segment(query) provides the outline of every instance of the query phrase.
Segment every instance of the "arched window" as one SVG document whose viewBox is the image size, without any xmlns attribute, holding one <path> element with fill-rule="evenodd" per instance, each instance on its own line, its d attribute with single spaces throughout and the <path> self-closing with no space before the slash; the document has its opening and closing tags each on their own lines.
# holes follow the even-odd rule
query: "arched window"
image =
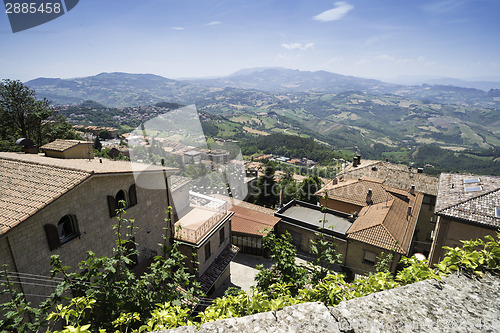
<svg viewBox="0 0 500 333">
<path fill-rule="evenodd" d="M 47 224 L 44 226 L 50 250 L 53 250 L 57 248 L 75 238 L 80 236 L 77 219 L 75 215 L 65 215 L 58 221 L 57 225 L 51 224 Z"/>
<path fill-rule="evenodd" d="M 119 190 L 116 195 L 115 198 L 116 207 L 119 208 L 126 208 L 128 207 L 126 195 L 124 190 Z M 124 200 L 125 204 L 121 203 L 119 202 Z"/>
</svg>

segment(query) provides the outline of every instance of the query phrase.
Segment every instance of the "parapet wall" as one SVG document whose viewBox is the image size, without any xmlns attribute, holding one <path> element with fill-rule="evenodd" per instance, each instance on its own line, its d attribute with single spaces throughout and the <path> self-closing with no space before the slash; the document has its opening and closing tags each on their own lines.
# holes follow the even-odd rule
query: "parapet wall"
<svg viewBox="0 0 500 333">
<path fill-rule="evenodd" d="M 456 274 L 445 278 L 442 282 L 435 280 L 427 280 L 410 285 L 376 293 L 363 297 L 343 302 L 335 307 L 328 307 L 319 302 L 301 304 L 285 308 L 279 311 L 268 312 L 240 318 L 232 318 L 204 324 L 200 328 L 200 332 L 312 332 L 316 333 L 327 332 L 347 332 L 351 333 L 368 332 L 500 332 L 500 276 L 487 274 L 480 280 Z M 176 328 L 167 332 L 188 333 L 198 332 L 195 326 Z"/>
</svg>

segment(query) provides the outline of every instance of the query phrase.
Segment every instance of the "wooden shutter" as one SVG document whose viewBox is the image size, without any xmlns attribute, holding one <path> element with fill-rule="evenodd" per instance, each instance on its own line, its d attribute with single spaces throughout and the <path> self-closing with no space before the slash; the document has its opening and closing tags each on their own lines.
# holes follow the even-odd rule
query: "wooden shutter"
<svg viewBox="0 0 500 333">
<path fill-rule="evenodd" d="M 52 224 L 45 224 L 44 227 L 50 251 L 51 251 L 60 247 L 61 243 L 60 244 L 60 239 L 58 231 L 57 226 L 56 226 Z"/>
<path fill-rule="evenodd" d="M 132 184 L 129 189 L 129 207 L 135 206 L 137 203 L 136 186 L 135 184 Z"/>
<path fill-rule="evenodd" d="M 109 216 L 112 217 L 116 216 L 116 210 L 117 208 L 116 204 L 115 199 L 113 196 L 109 196 L 108 194 L 107 199 L 109 212 Z"/>
</svg>

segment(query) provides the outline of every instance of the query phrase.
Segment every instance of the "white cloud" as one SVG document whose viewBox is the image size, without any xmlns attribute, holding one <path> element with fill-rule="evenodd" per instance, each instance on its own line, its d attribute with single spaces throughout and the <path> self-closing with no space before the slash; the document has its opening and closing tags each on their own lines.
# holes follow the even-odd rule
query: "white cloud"
<svg viewBox="0 0 500 333">
<path fill-rule="evenodd" d="M 447 12 L 454 10 L 454 9 L 464 5 L 467 2 L 464 0 L 444 0 L 442 1 L 434 2 L 423 6 L 423 9 L 428 12 L 434 14 L 444 13 Z"/>
<path fill-rule="evenodd" d="M 218 21 L 212 21 L 212 22 L 205 24 L 208 26 L 210 26 L 222 24 L 222 22 Z"/>
<path fill-rule="evenodd" d="M 172 27 L 173 30 L 183 30 L 186 28 L 182 27 Z"/>
<path fill-rule="evenodd" d="M 335 21 L 340 19 L 353 9 L 354 9 L 354 6 L 342 1 L 343 2 L 336 2 L 335 4 L 335 8 L 330 9 L 323 12 L 313 17 L 313 19 L 323 22 Z"/>
<path fill-rule="evenodd" d="M 305 44 L 297 43 L 285 43 L 281 44 L 281 48 L 282 47 L 289 50 L 296 50 L 294 49 L 302 50 L 306 50 L 314 47 L 314 43 L 312 42 L 310 43 Z"/>
</svg>

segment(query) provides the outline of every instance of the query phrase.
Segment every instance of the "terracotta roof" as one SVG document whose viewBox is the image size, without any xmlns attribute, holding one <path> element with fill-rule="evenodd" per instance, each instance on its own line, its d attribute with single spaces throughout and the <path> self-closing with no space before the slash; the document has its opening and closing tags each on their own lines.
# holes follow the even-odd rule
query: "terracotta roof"
<svg viewBox="0 0 500 333">
<path fill-rule="evenodd" d="M 469 174 L 459 174 L 441 173 L 439 180 L 439 189 L 436 201 L 435 212 L 438 213 L 445 209 L 492 191 L 496 190 L 500 188 L 500 177 Z M 469 191 L 467 190 L 475 187 L 479 190 L 477 191 Z"/>
<path fill-rule="evenodd" d="M 373 204 L 384 202 L 392 199 L 392 196 L 388 192 L 385 186 L 382 185 L 383 180 L 375 179 L 366 179 L 346 179 L 336 184 L 332 182 L 327 185 L 315 194 L 323 196 L 327 193 L 329 199 L 332 199 L 357 205 L 362 207 L 367 206 L 367 202 L 366 202 L 368 190 L 372 189 L 372 200 Z"/>
<path fill-rule="evenodd" d="M 439 178 L 422 173 L 418 173 L 414 167 L 410 170 L 408 166 L 383 161 L 367 160 L 362 159 L 361 164 L 354 168 L 352 164 L 346 167 L 339 175 L 344 177 L 357 179 L 363 177 L 368 177 L 377 178 L 383 180 L 385 185 L 387 185 L 404 190 L 408 190 L 414 184 L 416 191 L 426 194 L 437 195 L 438 183 L 438 179 Z"/>
<path fill-rule="evenodd" d="M 485 193 L 473 198 L 468 199 L 460 203 L 441 210 L 438 214 L 455 218 L 469 221 L 497 228 L 500 228 L 500 218 L 496 216 L 495 210 L 500 207 L 500 189 L 499 189 Z"/>
<path fill-rule="evenodd" d="M 272 229 L 281 219 L 272 215 L 262 213 L 251 209 L 238 206 L 234 206 L 230 209 L 235 213 L 231 219 L 231 231 L 236 232 L 261 236 L 265 235 L 269 232 L 264 232 L 265 229 Z"/>
<path fill-rule="evenodd" d="M 43 165 L 31 162 L 0 158 L 0 235 L 4 234 L 11 228 L 17 225 L 31 216 L 48 204 L 79 184 L 92 175 L 88 172 L 78 171 L 53 166 Z"/>
<path fill-rule="evenodd" d="M 421 207 L 423 195 L 416 192 L 414 196 L 407 193 L 406 197 L 395 196 L 389 201 L 364 207 L 360 212 L 358 217 L 348 231 L 348 238 L 356 240 L 389 250 L 393 250 L 399 253 L 407 254 L 413 235 L 419 212 Z M 408 207 L 411 207 L 411 215 L 408 219 Z"/>
<path fill-rule="evenodd" d="M 62 152 L 79 145 L 82 144 L 92 145 L 92 142 L 83 141 L 77 140 L 70 140 L 56 139 L 56 140 L 45 145 L 41 147 L 41 149 L 46 150 L 57 151 Z"/>
</svg>

